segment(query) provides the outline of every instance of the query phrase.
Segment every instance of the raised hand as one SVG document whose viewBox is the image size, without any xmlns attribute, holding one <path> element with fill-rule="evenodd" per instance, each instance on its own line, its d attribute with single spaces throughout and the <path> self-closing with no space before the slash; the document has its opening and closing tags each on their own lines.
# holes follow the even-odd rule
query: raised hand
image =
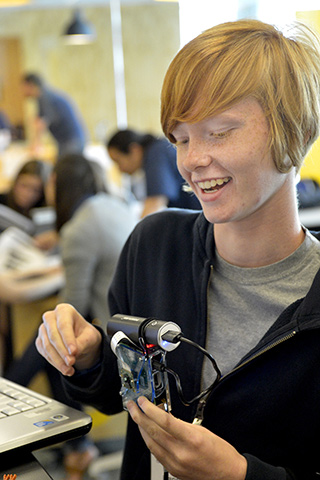
<svg viewBox="0 0 320 480">
<path fill-rule="evenodd" d="M 43 322 L 39 328 L 38 336 L 36 340 L 36 346 L 40 354 L 44 356 L 47 360 L 63 374 L 69 376 L 73 375 L 76 369 L 80 370 L 89 368 L 95 364 L 100 358 L 101 335 L 97 329 L 83 318 L 75 308 L 68 304 L 59 304 L 54 310 L 45 312 L 43 316 Z"/>
</svg>

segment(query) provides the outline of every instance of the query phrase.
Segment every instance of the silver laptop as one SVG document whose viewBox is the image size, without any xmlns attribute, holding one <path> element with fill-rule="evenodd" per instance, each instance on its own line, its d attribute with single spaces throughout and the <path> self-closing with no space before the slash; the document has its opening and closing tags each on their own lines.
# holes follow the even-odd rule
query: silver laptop
<svg viewBox="0 0 320 480">
<path fill-rule="evenodd" d="M 27 451 L 31 452 L 40 448 L 62 442 L 69 439 L 84 435 L 89 431 L 92 425 L 92 418 L 87 414 L 65 405 L 57 401 L 28 389 L 6 379 L 0 377 L 0 457 L 5 454 Z"/>
<path fill-rule="evenodd" d="M 34 221 L 14 210 L 6 205 L 0 204 L 0 232 L 4 231 L 7 228 L 13 226 L 19 228 L 30 235 L 34 235 L 33 234 L 35 230 L 35 226 Z"/>
</svg>

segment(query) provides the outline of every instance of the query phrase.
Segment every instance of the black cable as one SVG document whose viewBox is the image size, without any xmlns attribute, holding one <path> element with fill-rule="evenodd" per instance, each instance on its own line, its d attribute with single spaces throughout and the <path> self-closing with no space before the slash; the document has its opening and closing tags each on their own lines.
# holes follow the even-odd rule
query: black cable
<svg viewBox="0 0 320 480">
<path fill-rule="evenodd" d="M 178 394 L 181 401 L 185 406 L 189 406 L 195 402 L 200 400 L 211 392 L 211 391 L 221 378 L 221 373 L 219 368 L 213 356 L 209 352 L 199 345 L 191 340 L 183 336 L 183 334 L 169 331 L 165 333 L 162 337 L 162 339 L 173 343 L 183 342 L 188 344 L 196 348 L 202 352 L 211 362 L 217 375 L 213 383 L 207 388 L 191 400 L 187 400 L 184 396 L 180 379 L 179 375 L 174 371 L 168 367 L 164 365 L 159 362 L 155 362 L 157 368 L 161 371 L 165 371 L 173 376 L 175 380 Z"/>
<path fill-rule="evenodd" d="M 205 349 L 196 343 L 189 339 L 181 335 L 180 337 L 180 341 L 191 345 L 201 351 L 211 362 L 213 366 L 215 371 L 216 371 L 217 375 L 216 381 L 219 381 L 222 375 L 220 370 L 213 356 Z"/>
</svg>

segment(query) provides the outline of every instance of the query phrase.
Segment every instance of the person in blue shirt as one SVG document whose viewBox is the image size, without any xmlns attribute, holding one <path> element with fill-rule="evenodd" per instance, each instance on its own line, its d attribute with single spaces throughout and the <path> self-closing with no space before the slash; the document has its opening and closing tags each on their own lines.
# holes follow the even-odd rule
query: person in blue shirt
<svg viewBox="0 0 320 480">
<path fill-rule="evenodd" d="M 133 175 L 139 171 L 144 172 L 145 186 L 144 191 L 139 194 L 135 193 L 138 200 L 143 200 L 143 206 L 141 217 L 145 216 L 168 207 L 184 208 L 200 210 L 201 206 L 196 196 L 184 190 L 184 181 L 177 168 L 176 161 L 176 148 L 164 138 L 158 138 L 150 134 L 145 134 L 137 132 L 133 130 L 119 130 L 108 140 L 107 145 L 108 154 L 111 158 L 118 166 L 121 172 Z"/>
<path fill-rule="evenodd" d="M 23 76 L 22 84 L 23 92 L 26 97 L 34 98 L 38 104 L 38 111 L 34 126 L 33 148 L 37 149 L 39 145 L 42 134 L 48 129 L 57 143 L 59 157 L 71 153 L 82 153 L 86 143 L 87 135 L 85 125 L 77 108 L 71 99 L 64 93 L 48 87 L 39 75 L 33 73 L 29 73 Z"/>
</svg>

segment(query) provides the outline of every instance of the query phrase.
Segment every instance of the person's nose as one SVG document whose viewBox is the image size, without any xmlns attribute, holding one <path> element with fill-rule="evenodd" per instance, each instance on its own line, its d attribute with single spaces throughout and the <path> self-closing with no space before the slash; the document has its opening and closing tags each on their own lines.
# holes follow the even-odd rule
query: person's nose
<svg viewBox="0 0 320 480">
<path fill-rule="evenodd" d="M 200 142 L 194 141 L 189 141 L 189 144 L 187 153 L 183 159 L 182 164 L 185 169 L 191 172 L 197 169 L 203 167 L 207 167 L 211 163 L 212 159 L 210 152 L 208 152 L 208 148 Z"/>
</svg>

